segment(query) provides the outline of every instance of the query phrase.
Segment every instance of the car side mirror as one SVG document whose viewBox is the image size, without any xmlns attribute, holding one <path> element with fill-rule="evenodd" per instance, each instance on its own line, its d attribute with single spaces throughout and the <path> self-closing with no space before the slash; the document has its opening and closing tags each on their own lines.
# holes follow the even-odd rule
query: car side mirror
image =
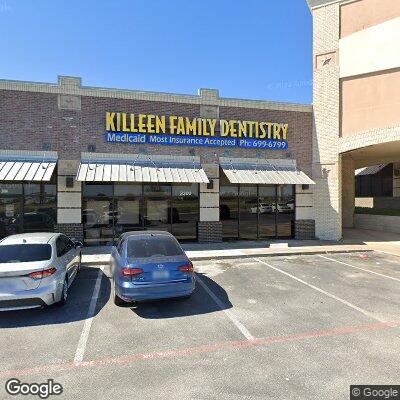
<svg viewBox="0 0 400 400">
<path fill-rule="evenodd" d="M 75 241 L 74 243 L 76 249 L 77 248 L 83 247 L 83 243 L 79 241 Z"/>
</svg>

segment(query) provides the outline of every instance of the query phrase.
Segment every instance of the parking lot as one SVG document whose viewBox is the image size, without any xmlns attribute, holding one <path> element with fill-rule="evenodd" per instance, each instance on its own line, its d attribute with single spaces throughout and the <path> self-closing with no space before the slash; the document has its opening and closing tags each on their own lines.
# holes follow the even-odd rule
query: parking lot
<svg viewBox="0 0 400 400">
<path fill-rule="evenodd" d="M 400 368 L 400 257 L 375 252 L 324 255 L 264 257 L 194 262 L 198 278 L 197 288 L 191 299 L 147 303 L 132 307 L 118 307 L 113 304 L 111 283 L 107 266 L 84 267 L 71 289 L 68 305 L 64 307 L 0 313 L 1 387 L 0 398 L 9 398 L 3 387 L 8 378 L 17 377 L 24 382 L 42 382 L 50 378 L 62 384 L 64 390 L 62 398 L 105 399 L 123 398 L 152 399 L 266 399 L 348 399 L 350 384 L 398 384 Z"/>
</svg>

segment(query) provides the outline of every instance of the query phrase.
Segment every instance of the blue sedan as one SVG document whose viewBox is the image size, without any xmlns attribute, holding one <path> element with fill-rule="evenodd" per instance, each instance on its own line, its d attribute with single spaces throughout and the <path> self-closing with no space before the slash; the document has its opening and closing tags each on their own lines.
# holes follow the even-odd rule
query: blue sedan
<svg viewBox="0 0 400 400">
<path fill-rule="evenodd" d="M 164 231 L 140 231 L 136 232 L 129 232 L 122 234 L 112 251 L 111 258 L 111 269 L 113 277 L 114 304 L 121 305 L 127 302 L 131 302 L 190 296 L 195 288 L 195 277 L 193 265 L 190 261 L 173 235 Z"/>
</svg>

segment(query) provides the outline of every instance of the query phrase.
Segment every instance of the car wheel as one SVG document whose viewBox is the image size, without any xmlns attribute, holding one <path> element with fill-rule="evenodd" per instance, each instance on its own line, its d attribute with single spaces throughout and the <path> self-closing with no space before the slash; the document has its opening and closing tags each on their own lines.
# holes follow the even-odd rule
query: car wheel
<svg viewBox="0 0 400 400">
<path fill-rule="evenodd" d="M 62 306 L 66 304 L 68 299 L 68 280 L 66 276 L 63 284 L 61 298 L 59 302 L 57 304 L 58 306 Z"/>
<path fill-rule="evenodd" d="M 126 305 L 126 302 L 119 297 L 116 293 L 115 288 L 115 283 L 113 286 L 113 298 L 114 304 L 118 306 L 122 306 Z"/>
</svg>

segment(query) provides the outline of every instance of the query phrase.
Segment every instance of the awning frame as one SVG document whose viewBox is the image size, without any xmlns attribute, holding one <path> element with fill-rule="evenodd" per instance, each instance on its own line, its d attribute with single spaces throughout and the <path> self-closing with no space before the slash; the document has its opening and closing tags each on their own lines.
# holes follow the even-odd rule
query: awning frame
<svg viewBox="0 0 400 400">
<path fill-rule="evenodd" d="M 209 181 L 200 163 L 200 157 L 192 156 L 157 155 L 137 154 L 128 155 L 124 154 L 95 153 L 81 153 L 81 163 L 76 178 L 78 181 L 91 182 L 120 182 L 157 183 L 208 183 Z"/>
<path fill-rule="evenodd" d="M 297 168 L 296 161 L 291 159 L 271 159 L 235 158 L 219 157 L 220 165 L 229 181 L 232 183 L 239 184 L 275 185 L 280 184 L 305 184 L 312 185 L 316 183 L 304 173 Z"/>
<path fill-rule="evenodd" d="M 27 182 L 31 181 L 35 182 L 42 181 L 50 181 L 57 163 L 58 157 L 57 152 L 43 151 L 24 151 L 0 150 L 0 181 L 8 182 L 23 181 Z"/>
</svg>

